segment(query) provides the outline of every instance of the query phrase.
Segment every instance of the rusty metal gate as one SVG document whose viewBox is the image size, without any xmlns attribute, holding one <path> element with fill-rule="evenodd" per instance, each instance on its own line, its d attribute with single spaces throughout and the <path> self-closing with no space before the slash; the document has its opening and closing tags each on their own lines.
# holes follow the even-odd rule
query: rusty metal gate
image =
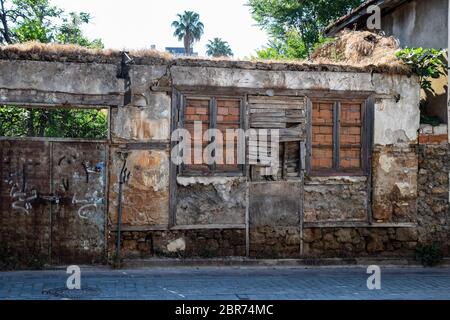
<svg viewBox="0 0 450 320">
<path fill-rule="evenodd" d="M 107 144 L 102 141 L 49 140 L 29 138 L 25 139 L 0 139 L 0 244 L 17 253 L 22 263 L 28 263 L 34 259 L 40 259 L 52 264 L 88 264 L 102 262 L 105 256 L 106 169 L 107 157 Z"/>
</svg>

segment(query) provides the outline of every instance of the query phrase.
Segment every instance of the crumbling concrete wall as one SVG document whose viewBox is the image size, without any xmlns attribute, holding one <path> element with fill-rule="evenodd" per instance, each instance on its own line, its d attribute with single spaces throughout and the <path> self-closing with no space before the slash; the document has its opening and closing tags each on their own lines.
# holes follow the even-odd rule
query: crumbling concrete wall
<svg viewBox="0 0 450 320">
<path fill-rule="evenodd" d="M 249 253 L 251 257 L 281 258 L 286 257 L 298 257 L 300 252 L 300 235 L 302 182 L 282 181 L 284 182 L 274 182 L 250 183 L 249 220 L 250 236 L 249 241 L 250 251 Z"/>
<path fill-rule="evenodd" d="M 167 226 L 168 222 L 169 198 L 169 159 L 166 151 L 162 150 L 124 150 L 112 148 L 110 154 L 110 175 L 109 186 L 110 190 L 109 205 L 109 216 L 108 214 L 110 228 L 114 229 L 117 225 L 119 182 L 119 177 L 124 161 L 119 152 L 127 153 L 126 166 L 130 175 L 129 182 L 123 185 L 122 204 L 123 202 L 122 211 L 123 209 L 122 223 L 125 227 L 130 226 Z"/>
<path fill-rule="evenodd" d="M 417 199 L 417 185 L 418 157 L 415 146 L 400 145 L 384 147 L 379 146 L 374 150 L 373 159 L 373 218 L 378 222 L 415 222 L 417 213 L 416 201 Z"/>
<path fill-rule="evenodd" d="M 179 225 L 220 225 L 245 224 L 246 200 L 246 189 L 247 187 L 245 179 L 239 178 L 215 177 L 216 178 L 200 177 L 178 177 L 177 182 L 178 186 L 177 191 L 176 224 Z"/>
<path fill-rule="evenodd" d="M 319 66 L 195 60 L 176 60 L 172 61 L 136 59 L 130 70 L 131 86 L 131 103 L 123 107 L 125 95 L 124 80 L 116 78 L 120 67 L 120 57 L 114 56 L 98 63 L 83 61 L 56 61 L 0 60 L 0 101 L 11 103 L 32 103 L 56 106 L 74 105 L 111 107 L 110 138 L 107 143 L 107 221 L 108 253 L 111 258 L 115 249 L 119 174 L 126 156 L 130 177 L 123 189 L 123 257 L 180 256 L 229 256 L 274 257 L 329 256 L 387 254 L 409 254 L 417 240 L 415 228 L 395 225 L 401 223 L 414 223 L 417 219 L 415 200 L 417 196 L 417 154 L 415 150 L 419 125 L 419 87 L 417 78 L 399 74 L 381 73 L 342 66 Z M 345 97 L 351 94 L 366 98 L 371 96 L 375 101 L 373 176 L 337 177 L 303 178 L 304 168 L 296 167 L 299 174 L 295 181 L 285 180 L 255 184 L 246 172 L 238 178 L 182 176 L 174 177 L 175 172 L 170 168 L 170 141 L 171 123 L 177 122 L 172 113 L 172 93 L 175 89 L 181 92 L 201 91 L 205 94 L 215 93 L 271 97 L 282 100 L 289 96 L 303 101 L 304 97 Z M 369 225 L 370 188 L 373 192 L 373 213 L 377 223 L 391 223 L 375 227 Z M 31 221 L 23 224 L 37 228 L 43 223 Z M 306 140 L 305 133 L 308 123 L 302 124 L 302 141 Z M 176 194 L 171 200 L 170 192 L 176 185 Z M 45 243 L 46 232 L 40 232 Z M 307 117 L 302 112 L 302 121 Z"/>
</svg>

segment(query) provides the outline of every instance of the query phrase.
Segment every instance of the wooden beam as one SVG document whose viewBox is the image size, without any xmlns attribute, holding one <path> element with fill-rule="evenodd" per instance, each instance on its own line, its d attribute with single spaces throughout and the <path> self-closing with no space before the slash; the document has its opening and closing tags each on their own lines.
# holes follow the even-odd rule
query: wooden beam
<svg viewBox="0 0 450 320">
<path fill-rule="evenodd" d="M 177 191 L 177 181 L 178 169 L 172 160 L 171 152 L 174 148 L 177 142 L 171 140 L 170 144 L 171 148 L 169 156 L 170 161 L 169 174 L 169 227 L 176 225 L 176 213 L 177 197 L 176 199 Z M 171 111 L 171 128 L 170 130 L 171 134 L 178 128 L 179 122 L 179 108 L 181 101 L 181 95 L 175 88 L 172 92 Z"/>
</svg>

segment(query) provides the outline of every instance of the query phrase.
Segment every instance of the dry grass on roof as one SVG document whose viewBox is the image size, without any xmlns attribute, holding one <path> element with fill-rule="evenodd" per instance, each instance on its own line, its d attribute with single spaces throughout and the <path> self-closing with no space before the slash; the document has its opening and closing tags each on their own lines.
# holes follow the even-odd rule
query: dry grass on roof
<svg viewBox="0 0 450 320">
<path fill-rule="evenodd" d="M 72 44 L 42 43 L 34 41 L 23 43 L 4 46 L 0 46 L 0 57 L 6 57 L 12 59 L 16 58 L 36 60 L 59 61 L 97 62 L 109 62 L 112 60 L 120 59 L 122 53 L 118 50 L 110 49 L 92 49 Z M 143 49 L 130 51 L 130 55 L 137 58 L 144 58 L 171 59 L 171 54 L 161 52 L 151 49 Z"/>
<path fill-rule="evenodd" d="M 295 71 L 321 71 L 344 72 L 371 72 L 397 74 L 411 74 L 409 67 L 394 55 L 399 48 L 396 39 L 365 31 L 350 31 L 346 30 L 337 35 L 335 39 L 315 51 L 310 60 L 270 60 L 254 59 L 250 60 L 220 57 L 216 58 L 194 57 L 173 57 L 170 53 L 162 52 L 153 49 L 133 50 L 129 52 L 135 64 L 150 65 L 167 64 L 180 66 L 230 68 L 282 71 L 288 70 Z M 37 42 L 28 42 L 28 43 L 5 46 L 0 46 L 0 59 L 50 61 L 62 62 L 101 63 L 118 64 L 121 60 L 121 52 L 117 50 L 105 49 L 90 49 L 76 45 L 44 44 Z"/>
<path fill-rule="evenodd" d="M 400 49 L 398 40 L 393 37 L 388 37 L 367 31 L 356 31 L 344 30 L 338 34 L 334 40 L 317 49 L 311 56 L 312 62 L 319 64 L 341 64 L 350 65 L 363 68 L 374 66 L 404 73 L 409 71 L 409 67 L 396 57 L 396 52 Z"/>
</svg>

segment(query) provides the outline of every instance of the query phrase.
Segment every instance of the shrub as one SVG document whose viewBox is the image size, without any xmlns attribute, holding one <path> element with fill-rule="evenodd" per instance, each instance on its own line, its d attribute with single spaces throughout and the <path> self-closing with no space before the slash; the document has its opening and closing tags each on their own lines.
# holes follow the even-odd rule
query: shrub
<svg viewBox="0 0 450 320">
<path fill-rule="evenodd" d="M 421 245 L 417 246 L 416 251 L 416 260 L 421 262 L 422 264 L 423 265 L 429 267 L 438 265 L 442 260 L 443 258 L 443 254 L 441 248 L 437 244 L 433 244 L 431 245 Z"/>
<path fill-rule="evenodd" d="M 447 50 L 442 50 L 423 48 L 406 48 L 396 53 L 396 56 L 402 60 L 406 64 L 410 66 L 412 70 L 419 78 L 422 89 L 433 91 L 431 79 L 436 79 L 448 74 L 447 65 Z"/>
</svg>

